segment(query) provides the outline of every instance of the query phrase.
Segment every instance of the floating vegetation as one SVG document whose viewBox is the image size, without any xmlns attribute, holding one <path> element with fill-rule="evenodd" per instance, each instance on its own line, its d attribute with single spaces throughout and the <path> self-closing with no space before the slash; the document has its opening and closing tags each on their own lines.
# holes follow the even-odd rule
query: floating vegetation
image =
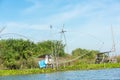
<svg viewBox="0 0 120 80">
<path fill-rule="evenodd" d="M 38 69 L 30 69 L 16 70 L 0 70 L 0 76 L 14 75 L 20 75 L 29 74 L 33 74 L 46 73 L 55 72 L 57 70 L 53 69 L 48 68 L 50 69 L 42 69 L 36 68 Z"/>
<path fill-rule="evenodd" d="M 45 69 L 46 68 L 42 69 L 37 68 L 35 69 L 30 69 L 16 70 L 0 70 L 0 76 L 15 75 L 21 75 L 30 74 L 34 74 L 49 73 L 58 71 L 62 71 L 75 70 L 86 70 L 97 69 L 112 68 L 120 68 L 120 63 L 107 63 L 103 64 L 85 64 L 73 65 L 64 67 L 64 66 L 58 68 L 58 70 L 49 68 Z"/>
</svg>

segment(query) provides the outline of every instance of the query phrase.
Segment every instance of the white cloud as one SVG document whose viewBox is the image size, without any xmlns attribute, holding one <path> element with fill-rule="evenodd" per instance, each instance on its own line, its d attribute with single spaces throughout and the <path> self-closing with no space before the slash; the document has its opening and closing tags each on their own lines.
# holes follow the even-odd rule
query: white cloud
<svg viewBox="0 0 120 80">
<path fill-rule="evenodd" d="M 22 11 L 22 14 L 29 14 L 35 12 L 37 10 L 41 7 L 40 2 L 37 0 L 26 0 L 27 2 L 32 3 L 32 5 L 26 8 Z"/>
<path fill-rule="evenodd" d="M 24 29 L 28 29 L 39 30 L 48 30 L 49 29 L 49 25 L 45 24 L 47 25 L 43 24 L 33 24 L 21 23 L 13 22 L 9 22 L 5 24 L 7 25 L 7 26 L 13 29 L 15 29 L 20 28 L 24 30 Z"/>
<path fill-rule="evenodd" d="M 29 24 L 25 23 L 13 22 L 10 22 L 6 23 L 7 28 L 6 26 L 6 28 L 0 35 L 2 35 L 2 38 L 7 38 L 5 37 L 12 38 L 10 37 L 15 38 L 19 38 L 17 37 L 22 38 L 26 37 L 26 38 L 31 40 L 35 42 L 38 42 L 39 41 L 51 39 L 50 36 L 51 38 L 50 33 L 50 26 L 46 24 Z"/>
<path fill-rule="evenodd" d="M 46 20 L 49 24 L 50 23 L 54 24 L 63 23 L 67 21 L 69 21 L 83 15 L 88 9 L 87 10 L 88 7 L 87 6 L 83 7 L 79 4 L 76 5 L 73 7 L 74 6 L 70 7 L 69 5 L 69 9 L 68 6 L 63 7 L 63 9 L 67 7 L 68 9 L 68 10 L 59 12 L 60 13 L 54 13 L 52 16 L 51 14 L 48 18 L 47 16 Z"/>
</svg>

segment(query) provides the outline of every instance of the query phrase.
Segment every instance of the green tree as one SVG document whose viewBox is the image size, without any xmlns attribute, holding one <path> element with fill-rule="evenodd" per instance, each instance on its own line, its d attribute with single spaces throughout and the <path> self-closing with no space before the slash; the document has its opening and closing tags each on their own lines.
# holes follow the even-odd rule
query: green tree
<svg viewBox="0 0 120 80">
<path fill-rule="evenodd" d="M 78 57 L 76 56 L 81 56 L 81 58 L 79 60 L 83 63 L 94 63 L 95 61 L 96 54 L 99 52 L 94 50 L 89 50 L 78 48 L 72 51 L 72 56 Z"/>
<path fill-rule="evenodd" d="M 59 41 L 49 41 L 49 40 L 47 41 L 39 42 L 35 44 L 35 43 L 28 40 L 18 39 L 8 39 L 4 40 L 0 40 L 0 61 L 1 59 L 0 64 L 2 64 L 5 68 L 10 69 L 18 69 L 22 68 L 20 69 L 27 68 L 32 68 L 36 67 L 37 64 L 34 62 L 37 62 L 33 59 L 36 57 L 40 55 L 46 54 L 47 53 L 56 55 L 63 56 L 65 54 L 64 49 L 64 45 Z"/>
</svg>

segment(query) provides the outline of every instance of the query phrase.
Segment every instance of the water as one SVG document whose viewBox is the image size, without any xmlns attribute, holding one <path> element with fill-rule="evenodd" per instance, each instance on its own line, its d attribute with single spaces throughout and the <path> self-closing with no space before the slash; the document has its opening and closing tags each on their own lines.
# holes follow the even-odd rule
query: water
<svg viewBox="0 0 120 80">
<path fill-rule="evenodd" d="M 25 75 L 14 76 L 10 76 L 0 77 L 0 80 L 120 80 L 120 68 L 115 68 L 113 69 L 96 70 L 85 70 L 79 71 L 81 70 L 73 71 L 58 72 L 46 74 L 39 74 Z"/>
</svg>

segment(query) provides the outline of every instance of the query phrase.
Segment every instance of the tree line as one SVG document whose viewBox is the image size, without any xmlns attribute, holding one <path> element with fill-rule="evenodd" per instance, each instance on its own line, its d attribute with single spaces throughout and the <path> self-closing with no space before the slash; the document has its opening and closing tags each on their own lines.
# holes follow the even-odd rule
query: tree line
<svg viewBox="0 0 120 80">
<path fill-rule="evenodd" d="M 76 48 L 76 49 L 72 51 L 72 56 L 76 56 L 74 57 L 79 56 L 81 56 L 79 60 L 77 62 L 78 64 L 82 63 L 82 64 L 86 63 L 90 64 L 88 63 L 95 63 L 96 55 L 96 54 L 100 52 L 96 50 L 89 50 L 80 48 Z"/>
<path fill-rule="evenodd" d="M 65 50 L 65 45 L 60 41 L 56 40 L 50 41 L 50 40 L 39 42 L 36 43 L 29 40 L 17 39 L 4 39 L 0 40 L 0 69 L 22 69 L 33 68 L 37 68 L 38 66 L 37 61 L 36 63 L 36 58 L 37 58 L 42 55 L 46 54 L 50 54 L 54 56 L 57 55 L 60 57 L 64 57 L 68 56 L 66 52 L 65 54 L 64 48 Z M 94 63 L 96 54 L 100 52 L 99 51 L 83 49 L 82 48 L 78 48 L 74 50 L 73 50 L 71 54 L 71 56 L 69 53 L 69 57 L 70 56 L 73 58 L 80 56 L 83 56 L 79 58 L 81 59 L 78 59 L 76 64 L 85 63 Z"/>
<path fill-rule="evenodd" d="M 37 62 L 36 64 L 35 58 L 36 58 L 41 55 L 47 54 L 57 53 L 57 55 L 62 56 L 66 55 L 65 54 L 64 49 L 65 46 L 60 42 L 62 41 L 55 41 L 57 40 L 51 41 L 46 41 L 34 43 L 34 42 L 28 40 L 18 39 L 5 39 L 7 40 L 3 39 L 5 40 L 0 40 L 0 62 L 1 66 L 0 64 L 0 69 L 21 69 L 30 68 L 34 68 L 38 67 Z M 52 54 L 54 55 L 56 54 Z"/>
</svg>

